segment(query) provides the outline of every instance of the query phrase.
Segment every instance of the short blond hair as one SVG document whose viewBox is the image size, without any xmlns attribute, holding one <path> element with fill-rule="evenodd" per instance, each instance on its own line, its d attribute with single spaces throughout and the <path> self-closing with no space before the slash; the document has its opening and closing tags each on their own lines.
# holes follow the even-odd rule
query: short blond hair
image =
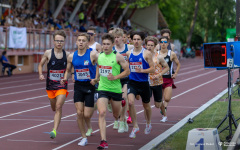
<svg viewBox="0 0 240 150">
<path fill-rule="evenodd" d="M 111 33 L 115 36 L 118 35 L 119 36 L 123 36 L 124 32 L 123 33 L 123 29 L 119 28 L 114 28 L 113 32 Z"/>
<path fill-rule="evenodd" d="M 155 47 L 158 43 L 158 39 L 155 37 L 151 36 L 147 36 L 145 39 L 145 43 L 147 46 L 148 41 L 152 41 L 155 45 Z"/>
<path fill-rule="evenodd" d="M 78 38 L 80 36 L 85 36 L 87 39 L 89 43 L 90 40 L 90 36 L 86 33 L 79 33 L 77 37 Z"/>
</svg>

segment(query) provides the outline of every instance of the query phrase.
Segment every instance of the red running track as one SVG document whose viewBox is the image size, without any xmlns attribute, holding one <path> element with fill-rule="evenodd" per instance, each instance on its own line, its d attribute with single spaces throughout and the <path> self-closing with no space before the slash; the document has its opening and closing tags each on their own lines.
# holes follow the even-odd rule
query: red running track
<svg viewBox="0 0 240 150">
<path fill-rule="evenodd" d="M 63 107 L 63 117 L 58 130 L 58 135 L 54 140 L 50 139 L 48 133 L 53 129 L 53 118 L 54 114 L 51 110 L 49 102 L 45 90 L 45 81 L 42 82 L 38 80 L 38 74 L 32 74 L 14 75 L 11 77 L 0 77 L 0 83 L 0 150 L 9 150 L 22 149 L 26 150 L 51 149 L 57 150 L 58 149 L 70 150 L 75 149 L 84 149 L 89 150 L 96 149 L 100 141 L 100 135 L 98 125 L 98 116 L 95 111 L 92 120 L 92 124 L 94 132 L 93 136 L 88 138 L 88 145 L 84 147 L 81 147 L 77 145 L 81 136 L 80 132 L 77 126 L 75 107 L 73 103 L 73 84 L 70 80 L 69 89 L 70 93 Z M 223 90 L 227 88 L 227 71 L 223 70 L 219 71 L 215 69 L 203 69 L 203 60 L 199 58 L 194 59 L 187 59 L 181 60 L 181 68 L 179 73 L 175 82 L 177 89 L 173 90 L 173 97 L 168 107 L 168 120 L 165 124 L 160 122 L 161 116 L 158 109 L 152 107 L 152 132 L 148 135 L 144 135 L 145 121 L 141 101 L 136 101 L 137 118 L 139 123 L 140 131 L 135 139 L 131 139 L 128 137 L 132 128 L 131 124 L 128 133 L 119 133 L 112 128 L 114 119 L 111 113 L 107 113 L 107 140 L 109 144 L 109 149 L 120 150 L 120 149 L 129 150 L 139 149 L 153 139 L 171 127 L 186 116 L 214 97 Z M 237 76 L 237 71 L 234 72 L 234 82 Z M 153 107 L 153 100 L 151 100 L 151 104 Z"/>
</svg>

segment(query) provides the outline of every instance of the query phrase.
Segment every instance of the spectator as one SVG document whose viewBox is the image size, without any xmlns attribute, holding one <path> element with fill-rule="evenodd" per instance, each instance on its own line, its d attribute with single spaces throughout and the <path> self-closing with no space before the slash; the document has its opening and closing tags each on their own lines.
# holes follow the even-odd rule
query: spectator
<svg viewBox="0 0 240 150">
<path fill-rule="evenodd" d="M 6 55 L 6 51 L 3 51 L 2 54 L 1 61 L 3 66 L 6 68 L 8 67 L 9 68 L 8 72 L 8 76 L 11 76 L 12 75 L 12 71 L 17 67 L 14 65 L 10 64 L 7 58 L 8 57 L 4 55 Z"/>
<path fill-rule="evenodd" d="M 80 27 L 79 31 L 82 32 L 87 32 L 86 27 L 85 29 L 86 23 L 82 23 L 82 25 Z"/>
<path fill-rule="evenodd" d="M 78 16 L 79 18 L 79 24 L 80 24 L 84 23 L 85 15 L 84 17 L 84 13 L 85 12 L 81 11 Z"/>
</svg>

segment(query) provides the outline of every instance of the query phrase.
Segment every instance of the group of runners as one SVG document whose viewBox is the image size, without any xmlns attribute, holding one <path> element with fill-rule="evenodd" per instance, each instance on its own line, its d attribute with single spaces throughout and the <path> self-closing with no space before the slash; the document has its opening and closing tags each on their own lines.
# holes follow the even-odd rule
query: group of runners
<svg viewBox="0 0 240 150">
<path fill-rule="evenodd" d="M 47 63 L 46 89 L 52 110 L 55 111 L 53 130 L 50 133 L 51 139 L 56 137 L 62 114 L 62 107 L 68 94 L 67 88 L 68 82 L 68 78 L 72 77 L 74 84 L 74 102 L 76 109 L 78 126 L 82 137 L 78 145 L 85 146 L 88 142 L 87 137 L 92 135 L 93 130 L 91 124 L 91 118 L 93 114 L 95 105 L 97 106 L 99 118 L 99 126 L 101 138 L 100 144 L 96 149 L 103 149 L 108 148 L 106 133 L 106 115 L 108 107 L 111 106 L 110 110 L 113 114 L 114 120 L 115 118 L 113 129 L 117 129 L 119 133 L 128 132 L 128 123 L 133 123 L 133 128 L 129 135 L 130 138 L 135 138 L 137 133 L 140 131 L 137 120 L 135 105 L 136 97 L 141 97 L 146 123 L 145 134 L 150 134 L 152 129 L 151 122 L 151 118 L 152 112 L 150 104 L 150 99 L 152 95 L 156 106 L 162 114 L 161 122 L 167 122 L 167 117 L 166 110 L 172 95 L 172 88 L 176 88 L 172 80 L 175 79 L 180 68 L 180 64 L 176 55 L 172 50 L 174 46 L 168 42 L 171 34 L 170 30 L 166 29 L 161 31 L 162 37 L 158 40 L 156 37 L 150 36 L 145 37 L 145 33 L 137 31 L 126 33 L 123 29 L 117 28 L 110 29 L 109 33 L 102 34 L 102 43 L 100 44 L 94 41 L 94 36 L 97 34 L 95 28 L 91 27 L 87 31 L 87 33 L 78 33 L 76 44 L 78 49 L 71 54 L 63 49 L 66 37 L 65 31 L 61 30 L 56 31 L 53 36 L 54 42 L 54 49 L 46 50 L 43 56 L 38 68 L 40 80 L 45 80 L 43 73 L 43 65 Z M 176 65 L 176 69 L 173 73 L 173 61 Z M 128 119 L 126 115 L 128 111 Z"/>
</svg>

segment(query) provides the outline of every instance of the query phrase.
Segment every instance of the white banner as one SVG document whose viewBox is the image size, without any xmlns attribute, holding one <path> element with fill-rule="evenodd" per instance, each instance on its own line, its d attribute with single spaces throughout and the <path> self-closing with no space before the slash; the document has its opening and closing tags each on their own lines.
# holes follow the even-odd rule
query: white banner
<svg viewBox="0 0 240 150">
<path fill-rule="evenodd" d="M 27 44 L 27 29 L 25 28 L 19 28 L 11 26 L 10 25 L 9 34 L 9 40 L 8 44 L 9 48 L 25 48 Z"/>
</svg>

